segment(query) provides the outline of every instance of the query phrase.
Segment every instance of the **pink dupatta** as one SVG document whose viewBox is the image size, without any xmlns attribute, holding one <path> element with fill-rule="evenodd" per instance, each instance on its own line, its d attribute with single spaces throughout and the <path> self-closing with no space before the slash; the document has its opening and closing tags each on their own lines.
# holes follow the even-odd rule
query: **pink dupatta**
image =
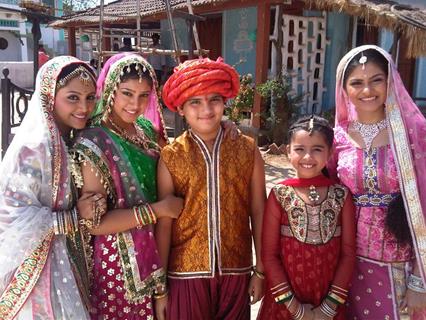
<svg viewBox="0 0 426 320">
<path fill-rule="evenodd" d="M 360 52 L 370 49 L 376 50 L 384 56 L 388 62 L 389 67 L 388 74 L 388 84 L 386 106 L 385 110 L 389 126 L 389 138 L 398 171 L 401 192 L 403 196 L 405 207 L 413 241 L 413 245 L 423 281 L 426 284 L 426 153 L 426 120 L 406 90 L 391 56 L 382 48 L 372 45 L 365 45 L 353 49 L 344 56 L 337 67 L 336 92 L 336 129 L 346 131 L 348 123 L 357 119 L 355 108 L 348 98 L 343 86 L 343 80 L 346 69 L 350 61 Z"/>
</svg>

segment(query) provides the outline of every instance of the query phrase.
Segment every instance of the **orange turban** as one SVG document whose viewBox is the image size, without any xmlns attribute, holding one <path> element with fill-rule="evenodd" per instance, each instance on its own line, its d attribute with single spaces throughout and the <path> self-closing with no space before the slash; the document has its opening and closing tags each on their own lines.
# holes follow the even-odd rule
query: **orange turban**
<svg viewBox="0 0 426 320">
<path fill-rule="evenodd" d="M 211 60 L 207 58 L 188 60 L 174 68 L 174 72 L 164 85 L 162 98 L 167 107 L 176 113 L 177 107 L 183 105 L 190 97 L 215 93 L 222 95 L 225 98 L 232 98 L 236 96 L 239 90 L 239 76 L 235 69 L 229 65 L 223 62 L 223 59 L 219 57 L 216 61 Z"/>
</svg>

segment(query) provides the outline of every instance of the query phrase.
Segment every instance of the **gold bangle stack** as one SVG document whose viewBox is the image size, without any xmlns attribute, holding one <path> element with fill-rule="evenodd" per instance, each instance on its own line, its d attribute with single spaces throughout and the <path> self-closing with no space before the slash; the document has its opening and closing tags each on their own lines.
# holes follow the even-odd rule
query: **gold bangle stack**
<svg viewBox="0 0 426 320">
<path fill-rule="evenodd" d="M 142 205 L 133 207 L 133 213 L 137 222 L 137 228 L 141 228 L 149 224 L 155 224 L 157 220 L 157 219 L 153 210 L 151 206 L 147 203 Z"/>
<path fill-rule="evenodd" d="M 54 232 L 57 235 L 63 234 L 64 235 L 69 234 L 73 234 L 77 231 L 78 227 L 78 217 L 77 212 L 75 208 L 69 210 L 57 211 L 55 212 L 55 216 L 53 220 L 53 224 Z"/>
</svg>

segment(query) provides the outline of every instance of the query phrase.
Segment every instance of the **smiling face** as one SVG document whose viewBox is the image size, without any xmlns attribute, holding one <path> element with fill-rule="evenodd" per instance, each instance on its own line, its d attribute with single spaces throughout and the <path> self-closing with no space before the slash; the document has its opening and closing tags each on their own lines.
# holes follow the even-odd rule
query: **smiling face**
<svg viewBox="0 0 426 320">
<path fill-rule="evenodd" d="M 178 107 L 178 111 L 180 115 L 184 116 L 194 133 L 200 136 L 204 141 L 210 140 L 215 138 L 220 127 L 220 125 L 224 111 L 224 100 L 222 96 L 216 93 L 212 93 L 206 95 L 194 96 L 190 98 L 184 103 L 182 107 Z"/>
<path fill-rule="evenodd" d="M 114 107 L 113 105 L 111 116 L 114 122 L 118 124 L 120 127 L 125 128 L 134 123 L 139 116 L 144 112 L 149 101 L 149 97 L 152 87 L 151 83 L 146 79 L 129 79 L 120 83 L 114 97 Z"/>
<path fill-rule="evenodd" d="M 307 131 L 300 129 L 293 133 L 290 143 L 287 147 L 288 157 L 292 165 L 295 169 L 298 178 L 312 178 L 321 174 L 322 169 L 325 168 L 327 162 L 331 154 L 331 150 L 326 141 L 324 134 L 319 132 L 315 131 L 310 135 Z"/>
<path fill-rule="evenodd" d="M 387 96 L 387 77 L 384 71 L 376 63 L 368 62 L 363 65 L 356 66 L 347 77 L 345 85 L 345 90 L 349 99 L 355 107 L 359 119 L 370 119 L 374 120 L 383 118 L 384 114 L 384 106 Z"/>
<path fill-rule="evenodd" d="M 83 129 L 86 125 L 87 121 L 95 106 L 95 85 L 93 82 L 87 83 L 83 83 L 79 77 L 76 77 L 68 82 L 65 86 L 61 88 L 57 91 L 55 96 L 54 113 L 53 113 L 55 121 L 62 134 L 66 134 L 72 129 Z"/>
</svg>

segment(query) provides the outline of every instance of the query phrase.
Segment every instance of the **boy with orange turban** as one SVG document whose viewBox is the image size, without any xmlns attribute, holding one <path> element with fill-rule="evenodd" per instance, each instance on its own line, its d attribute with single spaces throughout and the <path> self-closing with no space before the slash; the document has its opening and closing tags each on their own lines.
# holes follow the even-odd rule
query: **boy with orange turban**
<svg viewBox="0 0 426 320">
<path fill-rule="evenodd" d="M 158 170 L 158 187 L 160 199 L 173 193 L 184 198 L 184 208 L 178 220 L 161 219 L 157 224 L 156 235 L 161 257 L 168 272 L 168 295 L 156 296 L 156 314 L 159 319 L 227 319 L 231 320 L 250 319 L 250 303 L 256 303 L 263 295 L 263 268 L 260 257 L 262 215 L 265 198 L 264 164 L 260 153 L 252 138 L 242 135 L 235 140 L 224 136 L 221 124 L 226 99 L 235 97 L 239 89 L 239 77 L 234 68 L 222 62 L 220 58 L 216 61 L 206 58 L 187 61 L 175 68 L 174 73 L 165 84 L 163 91 L 163 100 L 169 109 L 183 115 L 191 128 L 162 150 Z M 252 265 L 252 237 L 256 252 L 256 268 Z"/>
</svg>

